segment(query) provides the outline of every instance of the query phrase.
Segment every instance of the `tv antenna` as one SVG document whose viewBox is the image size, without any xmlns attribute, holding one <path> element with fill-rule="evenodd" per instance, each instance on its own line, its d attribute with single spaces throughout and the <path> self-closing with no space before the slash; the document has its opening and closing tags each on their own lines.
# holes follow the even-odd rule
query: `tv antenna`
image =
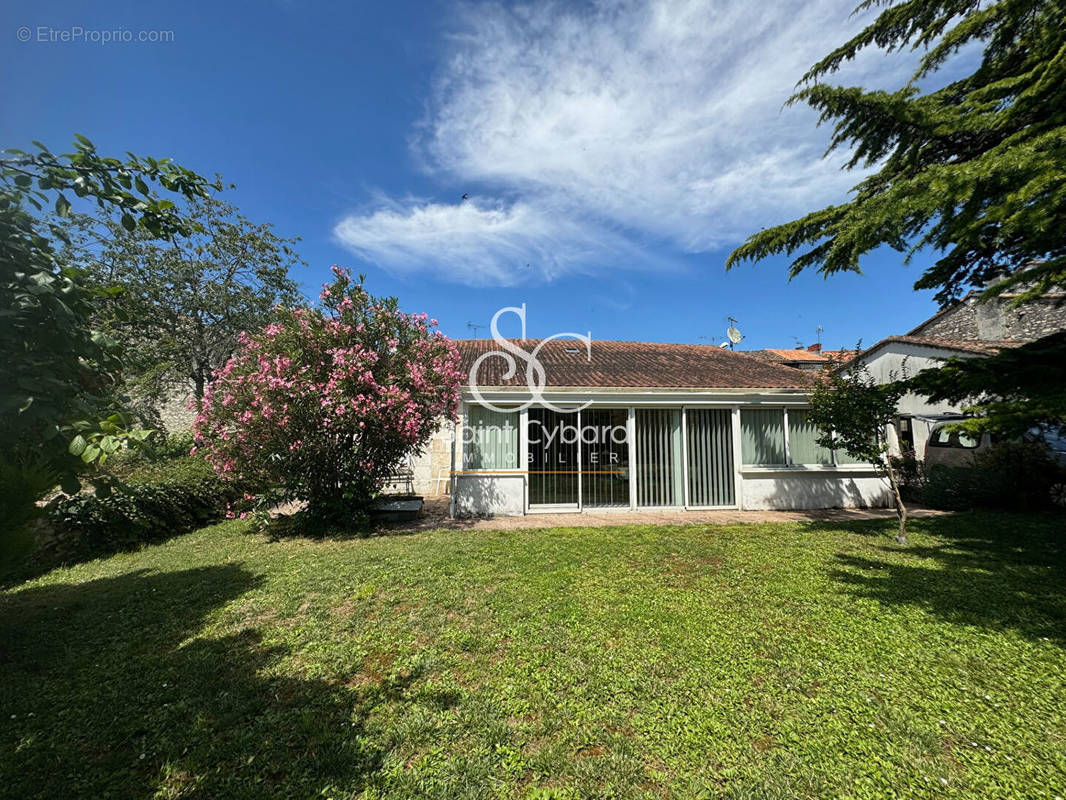
<svg viewBox="0 0 1066 800">
<path fill-rule="evenodd" d="M 816 330 L 817 332 L 817 341 L 820 346 L 821 344 L 821 336 L 824 331 L 824 326 L 818 325 Z"/>
<path fill-rule="evenodd" d="M 699 336 L 698 339 L 711 343 L 715 342 L 715 337 L 705 336 Z M 730 348 L 730 341 L 724 341 L 716 345 L 719 348 L 726 349 Z"/>
<path fill-rule="evenodd" d="M 727 343 L 730 350 L 733 350 L 736 344 L 740 343 L 744 337 L 736 326 L 737 320 L 731 316 L 726 318 L 730 324 L 727 330 L 727 334 L 728 342 L 723 342 L 721 346 L 724 347 Z"/>
<path fill-rule="evenodd" d="M 474 332 L 474 338 L 480 338 L 479 330 L 485 328 L 486 326 L 468 321 L 466 327 Z"/>
</svg>

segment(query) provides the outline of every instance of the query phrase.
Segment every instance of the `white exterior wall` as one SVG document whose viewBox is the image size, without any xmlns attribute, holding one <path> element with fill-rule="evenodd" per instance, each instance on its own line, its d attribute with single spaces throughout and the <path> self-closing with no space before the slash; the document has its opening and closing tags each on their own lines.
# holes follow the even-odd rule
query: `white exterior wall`
<svg viewBox="0 0 1066 800">
<path fill-rule="evenodd" d="M 728 408 L 733 409 L 734 475 L 736 504 L 728 507 L 746 510 L 798 510 L 828 508 L 883 507 L 891 504 L 891 494 L 887 481 L 879 477 L 872 468 L 859 465 L 821 466 L 797 466 L 778 468 L 745 467 L 741 464 L 739 408 L 758 408 L 803 407 L 806 397 L 797 391 L 760 394 L 736 393 L 715 394 L 690 392 L 650 393 L 646 395 L 604 394 L 593 399 L 593 407 Z M 519 470 L 514 476 L 491 470 L 483 474 L 460 469 L 463 462 L 461 426 L 468 406 L 465 402 L 461 408 L 452 462 L 456 471 L 452 481 L 454 516 L 522 515 L 527 513 L 528 476 L 521 468 L 525 465 L 528 445 L 525 434 L 525 413 L 520 424 Z M 487 397 L 492 403 L 523 402 L 525 397 L 513 394 Z M 568 397 L 546 397 L 549 402 L 564 404 Z M 630 510 L 637 510 L 635 492 L 631 491 Z"/>
<path fill-rule="evenodd" d="M 525 512 L 526 479 L 524 475 L 497 476 L 457 475 L 454 482 L 454 492 L 452 500 L 453 516 L 460 517 L 489 516 L 522 516 Z"/>
<path fill-rule="evenodd" d="M 883 346 L 862 360 L 874 379 L 880 384 L 907 377 L 911 377 L 924 370 L 941 366 L 944 359 L 955 356 L 964 357 L 978 357 L 957 351 L 906 343 L 893 342 Z M 900 416 L 935 417 L 962 413 L 960 407 L 946 403 L 930 403 L 927 398 L 913 394 L 907 394 L 900 398 L 897 409 Z M 913 435 L 915 451 L 919 459 L 924 458 L 925 448 L 933 422 L 913 419 Z M 900 454 L 895 429 L 889 428 L 889 443 L 893 454 Z"/>
<path fill-rule="evenodd" d="M 826 470 L 794 468 L 785 470 L 749 469 L 743 470 L 741 507 L 747 510 L 799 510 L 833 508 L 868 508 L 889 506 L 892 502 L 891 490 L 887 480 L 877 476 L 872 470 L 850 467 L 833 470 Z"/>
</svg>

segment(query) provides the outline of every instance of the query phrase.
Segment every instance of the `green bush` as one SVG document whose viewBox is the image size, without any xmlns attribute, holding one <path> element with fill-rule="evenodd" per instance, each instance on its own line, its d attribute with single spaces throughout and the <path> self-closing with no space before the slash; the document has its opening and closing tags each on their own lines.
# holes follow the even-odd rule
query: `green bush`
<svg viewBox="0 0 1066 800">
<path fill-rule="evenodd" d="M 975 454 L 973 467 L 953 467 L 938 465 L 928 471 L 922 494 L 923 501 L 932 507 L 953 510 L 964 510 L 974 508 L 991 508 L 1009 510 L 1034 510 L 1047 507 L 1051 504 L 1051 486 L 1063 480 L 1062 468 L 1054 461 L 1045 445 L 1033 443 L 1003 442 Z"/>
<path fill-rule="evenodd" d="M 921 502 L 934 508 L 945 510 L 967 510 L 980 505 L 977 501 L 979 494 L 977 478 L 974 468 L 942 465 L 935 465 L 927 470 L 925 481 L 921 494 Z"/>
<path fill-rule="evenodd" d="M 150 465 L 188 459 L 193 445 L 193 435 L 191 431 L 182 431 L 174 433 L 165 433 L 155 430 L 148 439 L 144 448 L 126 449 L 120 451 L 108 460 L 106 468 L 107 474 L 126 481 L 131 480 Z"/>
<path fill-rule="evenodd" d="M 89 557 L 163 540 L 223 517 L 232 504 L 240 502 L 244 495 L 243 488 L 220 479 L 202 458 L 186 457 L 167 462 L 145 462 L 136 466 L 108 496 L 84 494 L 62 499 L 49 510 L 48 517 L 56 530 L 54 552 L 41 555 L 61 560 Z"/>
<path fill-rule="evenodd" d="M 913 449 L 907 449 L 899 456 L 890 456 L 889 459 L 897 477 L 901 494 L 905 501 L 921 501 L 925 485 L 925 476 L 922 462 L 918 460 Z"/>
<path fill-rule="evenodd" d="M 158 460 L 167 460 L 188 457 L 194 445 L 194 434 L 190 429 L 171 433 L 153 435 L 149 443 L 154 458 Z"/>
</svg>

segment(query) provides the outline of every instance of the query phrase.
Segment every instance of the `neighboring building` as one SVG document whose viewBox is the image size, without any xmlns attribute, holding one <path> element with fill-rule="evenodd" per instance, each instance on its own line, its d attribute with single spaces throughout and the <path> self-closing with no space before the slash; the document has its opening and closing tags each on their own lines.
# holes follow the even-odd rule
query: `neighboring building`
<svg viewBox="0 0 1066 800">
<path fill-rule="evenodd" d="M 949 357 L 985 357 L 1005 348 L 1018 346 L 1066 328 L 1066 308 L 1063 294 L 1048 294 L 1013 309 L 1009 304 L 1017 295 L 1007 294 L 979 305 L 974 291 L 961 301 L 940 311 L 904 335 L 887 337 L 856 356 L 877 380 L 883 383 L 939 366 Z M 961 415 L 962 408 L 948 403 L 931 403 L 922 396 L 907 394 L 899 402 L 899 439 L 893 429 L 889 429 L 890 444 L 895 454 L 911 448 L 919 459 L 923 459 L 930 430 L 938 421 Z"/>
<path fill-rule="evenodd" d="M 813 344 L 804 349 L 802 346 L 791 349 L 769 349 L 744 351 L 749 355 L 778 364 L 804 370 L 820 370 L 832 364 L 849 358 L 855 353 L 846 350 L 826 351 L 822 349 L 821 344 Z"/>
<path fill-rule="evenodd" d="M 889 501 L 889 489 L 873 468 L 815 445 L 816 429 L 806 419 L 806 389 L 811 378 L 802 371 L 713 346 L 601 341 L 592 343 L 590 359 L 584 345 L 566 340 L 546 341 L 538 357 L 544 371 L 539 401 L 564 409 L 579 409 L 565 413 L 535 404 L 520 355 L 515 376 L 506 377 L 506 362 L 498 356 L 487 356 L 476 376 L 481 402 L 468 387 L 464 392 L 451 446 L 452 512 L 460 516 L 501 514 L 514 515 L 550 511 L 728 508 L 753 509 L 798 509 L 886 505 Z M 478 358 L 500 348 L 494 340 L 466 340 L 457 342 L 468 375 Z M 511 340 L 510 345 L 530 352 L 540 342 Z"/>
<path fill-rule="evenodd" d="M 1017 344 L 1033 341 L 1056 332 L 1066 329 L 1066 293 L 1049 293 L 1028 301 L 1015 309 L 1009 305 L 1019 294 L 1008 293 L 981 303 L 977 303 L 977 292 L 971 292 L 957 303 L 942 310 L 910 331 L 906 336 L 912 336 L 968 342 L 998 342 L 1005 341 Z"/>
</svg>

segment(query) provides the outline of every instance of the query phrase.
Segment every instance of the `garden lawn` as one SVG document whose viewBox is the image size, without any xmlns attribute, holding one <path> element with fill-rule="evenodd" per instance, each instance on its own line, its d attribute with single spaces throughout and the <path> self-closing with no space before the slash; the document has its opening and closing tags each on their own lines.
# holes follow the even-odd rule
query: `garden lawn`
<svg viewBox="0 0 1066 800">
<path fill-rule="evenodd" d="M 909 548 L 892 543 L 892 522 L 443 532 L 361 539 L 271 541 L 235 520 L 141 550 L 58 571 L 0 593 L 0 794 L 7 797 L 449 797 L 1066 797 L 1066 574 L 1063 517 L 973 515 L 915 521 Z"/>
</svg>

